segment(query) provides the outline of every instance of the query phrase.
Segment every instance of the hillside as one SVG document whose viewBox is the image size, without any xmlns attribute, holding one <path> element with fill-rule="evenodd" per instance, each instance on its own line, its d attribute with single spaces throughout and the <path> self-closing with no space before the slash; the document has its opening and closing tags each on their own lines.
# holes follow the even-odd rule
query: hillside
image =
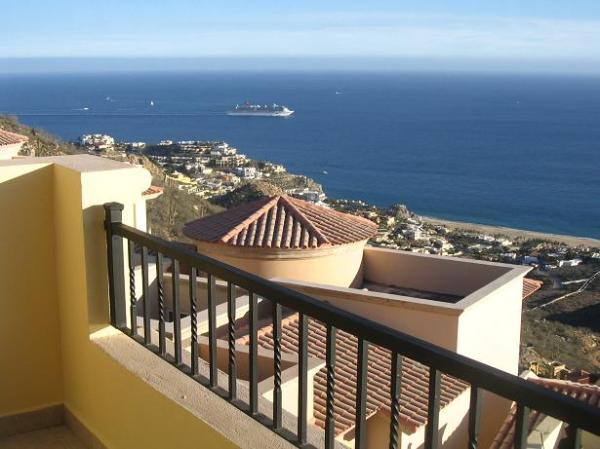
<svg viewBox="0 0 600 449">
<path fill-rule="evenodd" d="M 77 147 L 69 143 L 65 142 L 41 129 L 29 127 L 20 123 L 15 117 L 3 115 L 0 115 L 0 129 L 24 135 L 29 138 L 28 142 L 24 145 L 21 153 L 25 155 L 33 154 L 39 157 L 82 153 Z"/>
<path fill-rule="evenodd" d="M 120 157 L 115 159 L 141 165 L 151 173 L 153 185 L 164 186 L 163 195 L 156 199 L 149 201 L 147 206 L 148 212 L 148 224 L 154 234 L 166 239 L 182 239 L 181 229 L 185 222 L 223 210 L 220 206 L 215 205 L 206 200 L 179 190 L 175 187 L 164 185 L 165 174 L 164 170 L 142 155 L 130 155 L 124 159 Z M 24 145 L 22 153 L 28 155 L 32 149 L 36 157 L 53 156 L 69 154 L 78 154 L 83 152 L 76 146 L 65 142 L 43 130 L 29 127 L 18 122 L 16 118 L 8 116 L 0 116 L 0 128 L 9 131 L 21 134 L 29 137 L 29 141 Z"/>
<path fill-rule="evenodd" d="M 215 203 L 227 208 L 233 207 L 241 204 L 259 199 L 263 197 L 267 197 L 275 195 L 280 195 L 284 193 L 283 189 L 269 182 L 262 180 L 253 180 L 245 183 L 234 190 L 214 199 Z"/>
<path fill-rule="evenodd" d="M 225 210 L 221 207 L 213 204 L 207 200 L 180 190 L 176 188 L 167 186 L 161 196 L 147 203 L 148 224 L 152 233 L 160 237 L 170 240 L 183 240 L 182 228 L 185 223 L 198 218 L 216 213 Z"/>
</svg>

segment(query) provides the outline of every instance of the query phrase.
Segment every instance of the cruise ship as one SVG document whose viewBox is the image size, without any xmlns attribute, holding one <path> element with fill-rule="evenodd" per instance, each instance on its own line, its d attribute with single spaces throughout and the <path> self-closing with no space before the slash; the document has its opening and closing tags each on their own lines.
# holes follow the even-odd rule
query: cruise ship
<svg viewBox="0 0 600 449">
<path fill-rule="evenodd" d="M 260 105 L 247 102 L 242 105 L 237 105 L 228 112 L 227 115 L 238 116 L 258 116 L 281 117 L 286 117 L 291 115 L 295 112 L 284 106 L 273 103 L 272 105 Z"/>
</svg>

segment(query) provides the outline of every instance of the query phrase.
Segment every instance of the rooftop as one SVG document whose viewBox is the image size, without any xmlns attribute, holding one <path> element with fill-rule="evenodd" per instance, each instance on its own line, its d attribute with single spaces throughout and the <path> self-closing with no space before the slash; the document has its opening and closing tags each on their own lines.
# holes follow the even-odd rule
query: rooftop
<svg viewBox="0 0 600 449">
<path fill-rule="evenodd" d="M 339 330 L 336 340 L 336 365 L 334 371 L 336 382 L 334 409 L 336 418 L 336 435 L 342 434 L 352 430 L 355 424 L 357 377 L 357 337 Z M 402 364 L 402 376 L 403 384 L 400 403 L 400 421 L 404 428 L 411 432 L 427 422 L 429 372 L 428 367 L 405 357 Z M 381 409 L 388 411 L 390 406 L 391 352 L 379 346 L 370 345 L 368 361 L 367 400 L 367 416 L 371 416 Z M 325 423 L 327 380 L 327 370 L 325 366 L 315 375 L 314 392 L 314 408 L 315 424 L 324 429 Z M 308 355 L 322 360 L 326 359 L 326 326 L 315 320 L 310 320 L 308 334 Z M 297 354 L 299 331 L 299 314 L 293 314 L 282 321 L 282 352 Z M 443 374 L 441 384 L 441 407 L 445 406 L 469 387 L 467 383 Z M 259 345 L 268 350 L 273 350 L 273 325 L 268 325 L 259 330 Z M 248 345 L 250 339 L 246 336 L 237 341 Z"/>
<path fill-rule="evenodd" d="M 29 138 L 26 136 L 11 132 L 0 129 L 0 146 L 7 145 L 11 145 L 26 142 Z"/>
<path fill-rule="evenodd" d="M 543 281 L 541 281 L 529 278 L 524 278 L 523 283 L 523 300 L 524 300 L 531 296 L 543 286 Z"/>
<path fill-rule="evenodd" d="M 364 218 L 343 213 L 284 195 L 279 195 L 261 199 L 229 209 L 221 213 L 187 223 L 184 228 L 184 234 L 193 239 L 206 242 L 242 247 L 258 247 L 292 249 L 329 247 L 366 240 L 376 235 L 378 228 L 376 224 Z"/>
<path fill-rule="evenodd" d="M 159 196 L 163 193 L 163 187 L 151 185 L 143 192 L 142 191 L 142 196 L 146 199 L 153 199 Z"/>
<path fill-rule="evenodd" d="M 577 399 L 590 405 L 600 408 L 600 386 L 553 379 L 530 377 L 527 380 L 564 395 Z M 514 448 L 514 438 L 516 414 L 516 406 L 513 405 L 510 412 L 499 431 L 490 448 L 491 449 L 510 449 Z M 536 428 L 546 417 L 546 415 L 535 410 L 530 412 L 529 421 L 528 434 L 532 433 Z"/>
</svg>

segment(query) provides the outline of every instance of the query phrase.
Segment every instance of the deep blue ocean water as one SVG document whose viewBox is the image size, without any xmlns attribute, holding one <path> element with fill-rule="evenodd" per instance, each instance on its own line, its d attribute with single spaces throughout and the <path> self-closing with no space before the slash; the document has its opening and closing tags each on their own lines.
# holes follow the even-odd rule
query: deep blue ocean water
<svg viewBox="0 0 600 449">
<path fill-rule="evenodd" d="M 108 133 L 122 140 L 156 142 L 162 139 L 223 139 L 251 157 L 283 163 L 290 171 L 307 175 L 322 183 L 329 197 L 362 199 L 382 206 L 400 202 L 419 213 L 449 219 L 600 238 L 600 77 L 466 74 L 349 73 L 162 73 L 94 74 L 0 75 L 0 113 L 17 114 L 23 123 L 45 129 L 69 141 L 85 133 Z M 292 118 L 229 117 L 223 113 L 232 106 L 247 100 L 263 103 L 279 102 L 297 111 Z"/>
</svg>

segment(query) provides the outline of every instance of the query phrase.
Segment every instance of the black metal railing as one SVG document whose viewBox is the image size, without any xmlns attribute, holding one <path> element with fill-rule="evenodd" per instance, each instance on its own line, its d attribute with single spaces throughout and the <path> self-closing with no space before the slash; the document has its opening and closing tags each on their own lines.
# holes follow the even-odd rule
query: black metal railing
<svg viewBox="0 0 600 449">
<path fill-rule="evenodd" d="M 517 403 L 514 442 L 515 449 L 525 449 L 527 444 L 528 422 L 532 410 L 551 416 L 565 423 L 567 427 L 567 448 L 580 449 L 580 432 L 585 431 L 600 435 L 600 412 L 598 408 L 476 361 L 340 309 L 329 304 L 123 224 L 121 220 L 122 204 L 105 204 L 111 323 L 244 411 L 264 424 L 265 416 L 259 417 L 258 298 L 271 302 L 273 354 L 273 409 L 268 421 L 272 429 L 299 447 L 307 446 L 308 342 L 309 320 L 317 320 L 326 327 L 326 352 L 325 361 L 327 382 L 324 444 L 326 449 L 334 448 L 336 416 L 334 412 L 335 390 L 336 332 L 340 330 L 357 337 L 357 345 L 355 448 L 366 448 L 367 363 L 370 345 L 377 345 L 391 352 L 390 424 L 389 448 L 399 448 L 400 417 L 403 359 L 409 358 L 429 367 L 428 409 L 424 449 L 436 449 L 439 443 L 438 433 L 441 377 L 443 373 L 470 384 L 471 390 L 468 423 L 468 449 L 478 449 L 478 441 L 482 391 L 488 391 Z M 282 308 L 299 313 L 297 426 L 294 434 L 282 431 L 282 341 Z M 249 303 L 248 404 L 242 403 L 237 399 L 236 322 L 236 288 L 248 291 Z M 216 278 L 227 282 L 227 361 L 228 391 L 223 392 L 218 386 L 216 299 Z M 208 346 L 208 379 L 199 376 L 197 279 L 200 273 L 205 273 L 207 286 Z M 182 347 L 179 279 L 181 266 L 185 266 L 189 279 L 189 300 L 191 327 L 191 356 L 189 366 L 182 363 Z M 171 261 L 172 285 L 173 334 L 169 339 L 174 347 L 174 356 L 167 354 L 166 348 L 164 280 L 163 275 L 164 257 Z M 126 272 L 129 272 L 129 295 L 136 299 L 134 262 L 137 253 L 141 259 L 142 285 L 141 297 L 143 338 L 138 332 L 136 301 L 130 301 L 130 322 L 127 324 Z M 152 343 L 149 295 L 149 257 L 156 262 L 156 292 L 158 315 L 158 347 Z M 124 241 L 127 241 L 127 268 L 125 261 Z"/>
</svg>

